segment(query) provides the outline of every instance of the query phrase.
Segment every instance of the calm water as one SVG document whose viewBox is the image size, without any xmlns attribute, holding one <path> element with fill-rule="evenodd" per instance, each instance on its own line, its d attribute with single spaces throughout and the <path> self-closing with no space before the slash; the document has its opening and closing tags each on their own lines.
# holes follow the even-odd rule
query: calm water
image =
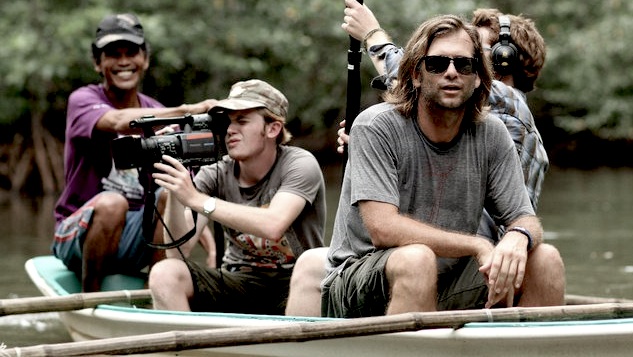
<svg viewBox="0 0 633 357">
<path fill-rule="evenodd" d="M 553 169 L 548 173 L 540 204 L 539 213 L 546 231 L 546 240 L 559 248 L 566 263 L 567 293 L 610 297 L 633 298 L 633 169 L 602 169 L 590 171 Z M 52 215 L 53 199 L 30 201 L 14 197 L 0 202 L 0 242 L 5 253 L 0 261 L 0 299 L 34 296 L 40 295 L 28 278 L 23 267 L 25 260 L 32 256 L 48 254 L 52 227 Z M 69 337 L 53 313 L 0 317 L 0 350 L 3 343 L 8 347 L 23 346 L 47 343 L 68 342 Z M 330 196 L 328 200 L 330 215 L 335 212 L 340 180 L 340 169 L 334 168 L 326 171 Z"/>
</svg>

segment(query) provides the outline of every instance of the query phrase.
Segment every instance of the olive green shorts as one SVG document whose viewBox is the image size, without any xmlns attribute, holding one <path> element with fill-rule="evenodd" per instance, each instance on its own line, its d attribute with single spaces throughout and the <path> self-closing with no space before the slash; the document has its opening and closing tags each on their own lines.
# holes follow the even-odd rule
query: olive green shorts
<svg viewBox="0 0 633 357">
<path fill-rule="evenodd" d="M 389 285 L 385 272 L 385 267 L 388 257 L 395 249 L 387 249 L 371 253 L 351 263 L 338 274 L 331 277 L 324 285 L 322 292 L 322 316 L 333 317 L 363 317 L 384 315 L 391 297 Z M 438 289 L 437 310 L 454 310 L 483 308 L 487 299 L 488 291 L 483 274 L 478 271 L 479 266 L 475 258 L 465 257 L 459 259 L 451 269 L 438 275 Z"/>
<path fill-rule="evenodd" d="M 204 268 L 191 261 L 186 261 L 194 283 L 194 296 L 190 303 L 191 311 L 197 311 L 277 315 L 284 315 L 292 269 L 264 269 L 260 270 L 244 269 L 237 267 L 223 267 L 219 269 Z"/>
</svg>

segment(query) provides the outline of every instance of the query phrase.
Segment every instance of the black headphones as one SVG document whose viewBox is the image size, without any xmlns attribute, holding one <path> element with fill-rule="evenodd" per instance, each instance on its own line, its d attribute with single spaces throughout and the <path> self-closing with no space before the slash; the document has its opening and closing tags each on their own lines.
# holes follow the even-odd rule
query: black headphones
<svg viewBox="0 0 633 357">
<path fill-rule="evenodd" d="M 500 30 L 499 37 L 499 41 L 491 48 L 493 66 L 496 73 L 500 75 L 510 75 L 518 59 L 518 51 L 516 47 L 512 42 L 510 30 L 510 17 L 503 15 L 499 17 Z"/>
</svg>

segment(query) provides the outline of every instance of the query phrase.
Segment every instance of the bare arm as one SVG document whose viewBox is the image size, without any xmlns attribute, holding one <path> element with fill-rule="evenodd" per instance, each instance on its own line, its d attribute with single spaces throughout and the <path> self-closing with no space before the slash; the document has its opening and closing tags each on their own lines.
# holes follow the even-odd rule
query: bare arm
<svg viewBox="0 0 633 357">
<path fill-rule="evenodd" d="M 374 244 L 378 248 L 386 248 L 395 247 L 411 244 L 423 244 L 432 249 L 437 256 L 448 257 L 474 256 L 481 265 L 480 271 L 488 278 L 489 294 L 486 307 L 490 308 L 500 302 L 504 303 L 508 306 L 512 306 L 515 292 L 522 286 L 528 254 L 527 250 L 528 240 L 526 236 L 521 233 L 513 231 L 506 233 L 498 245 L 494 246 L 485 239 L 474 239 L 474 236 L 443 230 L 423 223 L 399 214 L 397 207 L 386 203 L 371 201 L 361 201 L 359 205 L 360 214 Z M 524 216 L 512 223 L 510 227 L 520 226 L 527 229 L 531 233 L 535 247 L 542 242 L 542 228 L 537 217 L 533 216 Z"/>
<path fill-rule="evenodd" d="M 105 113 L 99 120 L 96 125 L 96 129 L 103 131 L 116 132 L 123 134 L 130 134 L 136 132 L 129 127 L 130 122 L 143 116 L 152 115 L 158 117 L 164 117 L 181 116 L 188 113 L 194 114 L 205 113 L 209 111 L 218 101 L 212 99 L 208 99 L 198 103 L 192 104 L 184 104 L 177 107 L 163 108 L 130 108 L 111 110 Z"/>
<path fill-rule="evenodd" d="M 306 203 L 305 199 L 297 195 L 286 192 L 279 192 L 274 195 L 269 206 L 264 208 L 247 206 L 221 200 L 216 200 L 216 209 L 210 216 L 210 218 L 238 231 L 255 235 L 262 238 L 277 241 L 279 240 L 302 211 Z M 194 209 L 202 211 L 202 205 L 207 197 L 203 195 L 202 199 L 192 200 L 192 209 Z"/>
<path fill-rule="evenodd" d="M 193 218 L 190 210 L 187 210 L 185 206 L 177 199 L 171 191 L 168 191 L 167 200 L 164 216 L 165 226 L 163 234 L 164 239 L 164 243 L 170 243 L 180 238 L 192 229 L 193 225 Z M 196 232 L 192 238 L 179 247 L 184 256 L 188 257 L 205 230 L 208 220 L 204 215 L 198 215 L 196 223 Z M 175 249 L 166 249 L 166 256 L 169 258 L 181 258 L 180 253 Z"/>
<path fill-rule="evenodd" d="M 165 226 L 163 230 L 164 244 L 170 243 L 177 239 L 179 239 L 193 228 L 193 217 L 189 208 L 183 205 L 168 191 L 167 202 L 166 209 L 164 213 Z M 206 263 L 208 267 L 216 267 L 216 247 L 214 237 L 208 226 L 208 219 L 203 215 L 198 215 L 196 226 L 196 232 L 192 238 L 179 247 L 182 254 L 186 257 L 190 256 L 192 250 L 195 246 L 198 241 L 207 253 Z M 180 253 L 175 249 L 166 249 L 166 256 L 169 258 L 181 258 Z"/>
<path fill-rule="evenodd" d="M 345 0 L 346 7 L 344 11 L 344 22 L 341 26 L 349 35 L 360 41 L 364 41 L 367 48 L 376 45 L 391 43 L 391 39 L 385 31 L 380 28 L 380 25 L 373 13 L 366 5 L 362 5 L 355 0 Z M 386 73 L 384 59 L 376 56 L 370 56 L 373 65 L 380 76 Z M 380 31 L 374 31 L 377 29 L 381 29 Z"/>
<path fill-rule="evenodd" d="M 493 248 L 492 244 L 485 239 L 470 235 L 448 231 L 421 222 L 400 214 L 397 207 L 387 203 L 372 201 L 360 201 L 359 206 L 360 214 L 374 245 L 378 248 L 386 248 L 402 246 L 410 244 L 424 244 L 434 251 L 437 256 L 448 257 L 474 256 L 479 257 L 486 256 Z"/>
<path fill-rule="evenodd" d="M 216 199 L 216 209 L 210 214 L 209 218 L 238 231 L 255 235 L 264 239 L 279 240 L 305 207 L 306 202 L 304 198 L 288 192 L 278 192 L 274 196 L 268 207 L 251 207 Z M 200 213 L 198 217 L 198 224 L 203 216 L 203 204 L 210 197 L 196 190 L 186 168 L 175 159 L 168 156 L 162 158 L 172 166 L 156 162 L 155 168 L 165 173 L 158 173 L 152 174 L 157 184 L 169 190 L 178 200 L 182 204 Z"/>
<path fill-rule="evenodd" d="M 213 268 L 217 267 L 216 261 L 217 251 L 216 245 L 215 238 L 212 232 L 207 225 L 202 232 L 199 237 L 199 241 L 204 250 L 207 252 L 206 262 L 208 267 Z"/>
</svg>

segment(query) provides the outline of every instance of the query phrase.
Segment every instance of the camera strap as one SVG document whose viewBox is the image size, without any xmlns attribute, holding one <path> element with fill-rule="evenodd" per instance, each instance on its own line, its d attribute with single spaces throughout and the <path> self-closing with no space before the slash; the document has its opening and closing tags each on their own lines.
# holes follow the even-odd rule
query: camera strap
<svg viewBox="0 0 633 357">
<path fill-rule="evenodd" d="M 155 227 L 156 229 L 156 216 L 160 220 L 171 239 L 171 234 L 169 231 L 155 205 L 155 191 L 150 190 L 146 193 L 143 217 L 143 234 L 146 245 L 153 248 L 160 249 L 170 249 L 178 247 L 190 240 L 195 235 L 197 218 L 197 212 L 192 210 L 192 213 L 194 224 L 193 228 L 179 239 L 173 240 L 169 243 L 157 243 L 153 242 Z"/>
</svg>

